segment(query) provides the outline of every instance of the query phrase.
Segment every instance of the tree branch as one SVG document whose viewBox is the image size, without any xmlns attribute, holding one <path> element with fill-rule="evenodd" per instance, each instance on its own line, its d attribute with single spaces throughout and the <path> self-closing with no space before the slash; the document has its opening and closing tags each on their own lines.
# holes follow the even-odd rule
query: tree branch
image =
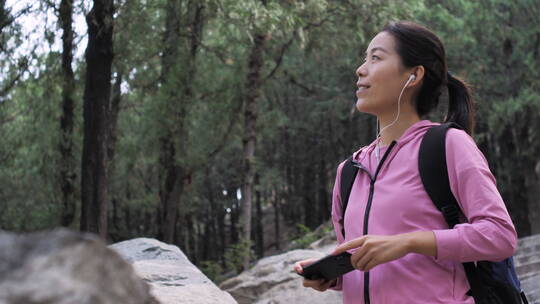
<svg viewBox="0 0 540 304">
<path fill-rule="evenodd" d="M 229 119 L 229 123 L 225 131 L 221 141 L 212 152 L 209 153 L 205 159 L 211 159 L 215 157 L 225 146 L 225 145 L 228 141 L 230 134 L 235 122 L 234 116 L 241 112 L 241 109 L 243 104 L 242 102 L 238 102 L 236 109 L 233 110 Z"/>
<path fill-rule="evenodd" d="M 297 81 L 295 77 L 292 75 L 288 74 L 288 72 L 286 71 L 284 72 L 286 76 L 289 76 L 289 80 L 291 84 L 295 85 L 306 91 L 308 94 L 313 95 L 314 95 L 316 91 Z"/>
<path fill-rule="evenodd" d="M 278 56 L 275 60 L 276 64 L 273 69 L 267 76 L 263 78 L 262 83 L 271 78 L 275 73 L 280 66 L 282 62 L 284 55 L 286 51 L 292 43 L 297 35 L 293 35 L 280 49 Z"/>
</svg>

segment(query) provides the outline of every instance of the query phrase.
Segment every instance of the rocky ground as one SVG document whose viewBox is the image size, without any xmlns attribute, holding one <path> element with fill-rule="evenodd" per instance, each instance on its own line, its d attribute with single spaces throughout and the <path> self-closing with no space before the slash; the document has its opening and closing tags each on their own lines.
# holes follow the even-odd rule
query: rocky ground
<svg viewBox="0 0 540 304">
<path fill-rule="evenodd" d="M 310 245 L 308 249 L 294 249 L 259 260 L 248 270 L 221 283 L 219 288 L 190 262 L 178 247 L 147 238 L 138 238 L 114 244 L 108 247 L 98 238 L 92 235 L 60 229 L 55 231 L 34 233 L 24 235 L 0 232 L 0 303 L 4 304 L 76 304 L 114 304 L 118 303 L 135 304 L 170 304 L 177 303 L 204 304 L 253 303 L 257 304 L 302 303 L 341 303 L 341 293 L 335 291 L 319 292 L 302 287 L 302 278 L 293 271 L 293 266 L 296 261 L 313 257 L 318 258 L 330 253 L 336 244 L 332 232 Z M 520 239 L 518 252 L 515 257 L 516 270 L 531 304 L 540 304 L 540 234 Z"/>
<path fill-rule="evenodd" d="M 519 248 L 514 258 L 515 262 L 516 271 L 520 280 L 522 285 L 522 289 L 526 292 L 530 304 L 540 304 L 540 234 L 519 239 Z"/>
</svg>

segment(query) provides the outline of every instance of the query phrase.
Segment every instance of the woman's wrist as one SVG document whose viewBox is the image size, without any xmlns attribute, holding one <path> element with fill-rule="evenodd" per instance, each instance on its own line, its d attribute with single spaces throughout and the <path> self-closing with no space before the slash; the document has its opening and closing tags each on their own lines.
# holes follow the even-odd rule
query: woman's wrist
<svg viewBox="0 0 540 304">
<path fill-rule="evenodd" d="M 418 231 L 416 232 L 406 233 L 402 235 L 403 239 L 404 239 L 406 251 L 409 253 L 416 253 L 435 257 L 437 252 L 435 234 L 431 231 Z"/>
</svg>

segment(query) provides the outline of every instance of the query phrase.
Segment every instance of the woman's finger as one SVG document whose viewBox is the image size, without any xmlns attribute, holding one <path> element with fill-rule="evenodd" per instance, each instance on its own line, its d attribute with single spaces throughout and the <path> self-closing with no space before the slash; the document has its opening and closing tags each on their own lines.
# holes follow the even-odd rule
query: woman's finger
<svg viewBox="0 0 540 304">
<path fill-rule="evenodd" d="M 332 283 L 334 281 L 326 281 L 328 282 L 324 282 L 320 287 L 320 291 L 324 291 L 328 289 Z"/>
<path fill-rule="evenodd" d="M 315 289 L 319 291 L 324 291 L 328 289 L 331 283 L 330 281 L 320 280 L 318 280 L 317 283 L 317 285 Z"/>
<path fill-rule="evenodd" d="M 296 272 L 300 274 L 303 273 L 303 268 L 298 261 L 296 264 L 295 262 L 294 268 Z"/>
<path fill-rule="evenodd" d="M 367 242 L 364 242 L 362 246 L 357 250 L 355 251 L 351 257 L 351 264 L 355 266 L 356 268 L 356 266 L 362 258 L 368 259 L 369 260 L 370 259 L 372 255 L 367 256 L 370 250 Z"/>
<path fill-rule="evenodd" d="M 377 260 L 374 258 L 370 260 L 365 267 L 365 271 L 369 271 L 379 264 Z"/>
<path fill-rule="evenodd" d="M 362 246 L 366 238 L 366 236 L 365 236 L 343 243 L 335 249 L 332 253 L 332 255 L 336 255 L 346 251 L 352 249 Z"/>
<path fill-rule="evenodd" d="M 365 267 L 368 263 L 368 262 L 374 258 L 374 254 L 373 253 L 368 251 L 369 252 L 361 252 L 359 253 L 357 258 L 354 263 L 354 267 L 363 271 L 365 271 Z"/>
<path fill-rule="evenodd" d="M 312 288 L 318 291 L 324 291 L 323 286 L 323 284 L 322 279 L 321 281 L 317 281 L 313 287 Z"/>
<path fill-rule="evenodd" d="M 294 270 L 298 273 L 300 274 L 303 273 L 303 267 L 308 264 L 310 264 L 316 261 L 317 259 L 312 258 L 310 259 L 304 260 L 296 262 L 294 266 Z"/>
<path fill-rule="evenodd" d="M 370 255 L 367 255 L 365 256 L 357 262 L 356 267 L 361 270 L 363 271 L 367 271 L 366 267 L 369 263 L 375 259 L 376 258 Z"/>
<path fill-rule="evenodd" d="M 314 262 L 318 260 L 319 259 L 313 258 L 309 259 L 303 260 L 299 262 L 302 267 L 303 267 Z"/>
<path fill-rule="evenodd" d="M 306 287 L 310 287 L 316 289 L 321 288 L 319 287 L 323 284 L 324 280 L 320 279 L 321 280 L 312 280 L 304 279 L 303 282 L 303 286 Z"/>
</svg>

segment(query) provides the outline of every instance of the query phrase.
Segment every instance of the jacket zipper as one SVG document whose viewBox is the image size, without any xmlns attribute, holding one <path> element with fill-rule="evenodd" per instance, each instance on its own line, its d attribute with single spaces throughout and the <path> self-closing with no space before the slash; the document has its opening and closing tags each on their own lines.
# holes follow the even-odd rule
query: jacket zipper
<svg viewBox="0 0 540 304">
<path fill-rule="evenodd" d="M 370 190 L 367 205 L 365 210 L 364 219 L 363 235 L 368 235 L 368 227 L 369 215 L 372 203 L 374 192 L 374 188 L 377 177 L 382 166 L 384 162 L 388 156 L 390 152 L 397 142 L 393 140 L 389 147 L 385 153 L 380 163 L 378 164 L 375 175 L 371 176 L 367 170 L 367 169 L 360 165 L 361 164 L 356 164 L 359 168 L 367 172 L 371 180 L 370 185 Z M 364 273 L 364 304 L 370 304 L 369 283 L 369 271 Z"/>
</svg>

